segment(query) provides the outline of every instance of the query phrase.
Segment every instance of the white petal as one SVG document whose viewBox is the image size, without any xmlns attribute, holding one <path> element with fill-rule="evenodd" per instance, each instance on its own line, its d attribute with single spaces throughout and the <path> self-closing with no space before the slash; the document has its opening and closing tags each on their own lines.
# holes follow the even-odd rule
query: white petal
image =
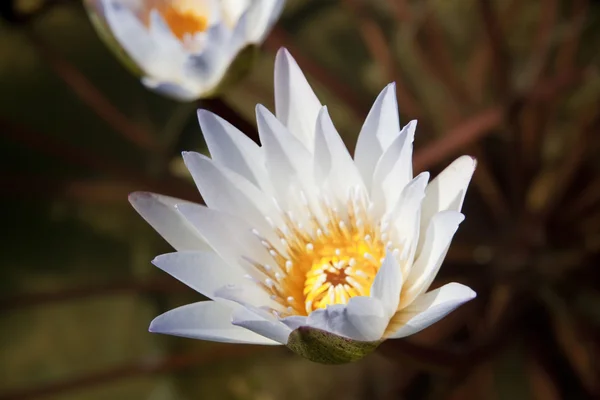
<svg viewBox="0 0 600 400">
<path fill-rule="evenodd" d="M 345 145 L 332 122 L 328 112 L 327 107 L 323 106 L 318 117 L 316 126 L 314 159 L 315 165 L 315 181 L 321 183 L 327 178 L 326 186 L 336 192 L 339 199 L 345 202 L 350 188 L 365 188 L 362 179 Z"/>
<path fill-rule="evenodd" d="M 191 85 L 183 85 L 149 77 L 143 77 L 141 81 L 143 85 L 152 90 L 165 96 L 181 101 L 191 101 L 198 98 L 202 93 L 190 89 L 196 89 Z"/>
<path fill-rule="evenodd" d="M 456 211 L 443 211 L 433 216 L 425 234 L 425 241 L 422 249 L 411 269 L 403 287 L 400 308 L 405 307 L 421 294 L 426 291 L 435 278 L 444 259 L 454 235 L 459 225 L 464 219 L 464 215 Z"/>
<path fill-rule="evenodd" d="M 243 277 L 245 273 L 241 268 L 228 264 L 214 252 L 178 252 L 160 255 L 151 262 L 156 266 L 174 277 L 196 291 L 210 298 L 214 299 L 216 291 L 222 287 L 228 285 L 244 284 L 248 281 Z"/>
<path fill-rule="evenodd" d="M 220 210 L 247 220 L 251 225 L 263 233 L 272 232 L 272 228 L 264 217 L 277 214 L 271 199 L 263 194 L 259 189 L 243 177 L 220 165 L 204 155 L 194 152 L 183 152 L 184 161 L 194 180 L 207 206 L 216 210 Z M 276 237 L 268 237 L 275 242 Z"/>
<path fill-rule="evenodd" d="M 292 316 L 286 317 L 282 319 L 281 320 L 282 323 L 289 327 L 292 331 L 297 329 L 302 326 L 308 326 L 307 319 L 309 317 L 303 316 L 294 315 Z"/>
<path fill-rule="evenodd" d="M 426 188 L 426 196 L 422 204 L 421 225 L 421 231 L 424 232 L 432 216 L 441 211 L 447 210 L 460 211 L 466 194 L 469 183 L 476 167 L 476 160 L 469 156 L 461 156 L 452 163 L 433 180 Z M 421 238 L 419 248 L 423 245 L 424 238 Z"/>
<path fill-rule="evenodd" d="M 148 73 L 148 65 L 156 51 L 156 48 L 150 36 L 148 31 L 141 22 L 127 6 L 111 0 L 102 0 L 102 5 L 105 12 L 105 17 L 112 34 L 123 48 L 138 66 Z"/>
<path fill-rule="evenodd" d="M 247 280 L 246 282 L 235 285 L 227 285 L 220 288 L 214 294 L 217 298 L 228 300 L 246 307 L 252 308 L 267 307 L 271 308 L 277 311 L 282 311 L 283 306 L 271 299 L 269 294 L 255 283 Z"/>
<path fill-rule="evenodd" d="M 292 330 L 288 327 L 263 310 L 258 308 L 242 307 L 233 313 L 232 323 L 235 325 L 240 326 L 282 344 L 287 344 L 288 338 Z"/>
<path fill-rule="evenodd" d="M 254 3 L 249 0 L 220 0 L 220 6 L 221 4 L 223 18 L 231 25 L 234 25 L 240 17 L 246 10 L 251 3 Z"/>
<path fill-rule="evenodd" d="M 150 13 L 150 19 L 148 31 L 154 47 L 154 53 L 152 58 L 147 62 L 148 70 L 148 74 L 154 78 L 178 82 L 183 77 L 185 61 L 189 58 L 182 44 L 172 32 L 169 26 L 158 11 L 154 8 Z"/>
<path fill-rule="evenodd" d="M 362 341 L 375 341 L 380 339 L 388 323 L 389 319 L 385 314 L 382 304 L 374 297 L 352 297 L 346 305 L 337 304 L 335 305 L 330 305 L 325 309 L 318 309 L 314 311 L 308 316 L 307 321 L 308 326 L 326 331 L 355 340 Z"/>
<path fill-rule="evenodd" d="M 210 248 L 194 228 L 176 209 L 176 204 L 195 204 L 186 201 L 162 195 L 145 192 L 135 192 L 129 195 L 129 200 L 133 207 L 166 241 L 178 251 L 191 250 L 210 250 Z"/>
<path fill-rule="evenodd" d="M 402 338 L 416 333 L 424 329 L 438 321 L 464 303 L 476 297 L 476 293 L 468 287 L 457 283 L 449 283 L 435 290 L 421 295 L 411 304 L 406 308 L 398 312 L 391 322 L 391 326 L 399 326 L 387 338 Z"/>
<path fill-rule="evenodd" d="M 186 305 L 169 311 L 157 317 L 151 322 L 149 332 L 166 334 L 189 338 L 231 343 L 239 343 L 269 345 L 278 345 L 278 343 L 241 327 L 236 326 L 231 323 L 233 311 L 240 307 L 236 305 L 229 306 L 219 302 L 207 301 Z"/>
<path fill-rule="evenodd" d="M 372 178 L 377 163 L 383 153 L 397 136 L 400 131 L 400 127 L 397 102 L 395 90 L 395 84 L 391 83 L 384 88 L 375 101 L 363 125 L 357 141 L 355 153 L 355 162 L 360 172 L 367 187 L 371 187 Z"/>
<path fill-rule="evenodd" d="M 283 10 L 285 4 L 285 0 L 252 0 L 247 11 L 248 15 L 248 20 L 251 21 L 247 29 L 246 37 L 249 43 L 261 43 L 265 38 Z"/>
<path fill-rule="evenodd" d="M 307 193 L 312 195 L 315 189 L 312 171 L 312 156 L 300 141 L 288 131 L 288 129 L 263 106 L 257 105 L 256 111 L 259 134 L 265 153 L 267 169 L 278 195 L 285 194 L 292 185 L 300 185 Z"/>
<path fill-rule="evenodd" d="M 277 118 L 303 143 L 309 151 L 313 151 L 314 141 L 314 130 L 318 114 L 321 108 L 321 104 L 309 84 L 301 70 L 294 59 L 286 49 L 283 48 L 278 51 L 275 62 L 275 80 L 274 84 L 275 96 L 275 106 Z"/>
<path fill-rule="evenodd" d="M 416 177 L 404 188 L 396 205 L 390 216 L 394 229 L 395 227 L 396 242 L 409 247 L 406 254 L 406 258 L 402 260 L 405 275 L 407 275 L 414 260 L 415 255 L 420 233 L 420 220 L 421 204 L 425 194 L 425 190 L 429 177 L 429 172 L 423 172 Z"/>
<path fill-rule="evenodd" d="M 187 54 L 182 64 L 182 72 L 186 78 L 192 80 L 205 91 L 211 91 L 222 79 L 229 65 L 241 47 L 242 42 L 237 29 L 232 32 L 224 23 L 219 23 L 209 27 L 207 31 L 205 31 L 206 37 L 204 46 L 200 52 L 193 54 Z"/>
<path fill-rule="evenodd" d="M 245 221 L 239 218 L 223 212 L 198 205 L 183 204 L 185 205 L 177 205 L 177 208 L 195 228 L 210 246 L 228 263 L 233 265 L 237 265 L 243 262 L 243 257 L 248 257 L 254 261 L 264 265 L 274 265 L 274 260 L 252 231 L 253 227 L 249 226 Z"/>
<path fill-rule="evenodd" d="M 402 129 L 400 134 L 389 146 L 383 153 L 376 165 L 371 187 L 372 200 L 376 207 L 375 211 L 376 215 L 381 215 L 385 212 L 391 210 L 396 204 L 404 187 L 413 179 L 412 164 L 412 150 L 416 125 L 416 121 L 412 121 Z"/>
<path fill-rule="evenodd" d="M 385 313 L 388 319 L 392 317 L 396 312 L 399 304 L 403 278 L 400 266 L 391 251 L 388 251 L 382 264 L 374 279 L 371 289 L 371 297 L 378 299 L 381 303 Z"/>
<path fill-rule="evenodd" d="M 228 122 L 224 120 L 220 117 L 207 110 L 198 110 L 198 117 L 202 132 L 213 160 L 218 162 L 235 172 L 243 176 L 258 187 L 266 191 L 269 187 L 266 183 L 268 180 L 264 163 L 264 157 L 261 148 L 244 134 Z"/>
</svg>

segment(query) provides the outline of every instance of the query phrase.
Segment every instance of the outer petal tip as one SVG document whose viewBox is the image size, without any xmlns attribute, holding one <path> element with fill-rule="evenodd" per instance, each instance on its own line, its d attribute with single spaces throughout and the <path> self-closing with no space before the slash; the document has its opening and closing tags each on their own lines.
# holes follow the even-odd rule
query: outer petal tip
<svg viewBox="0 0 600 400">
<path fill-rule="evenodd" d="M 128 200 L 131 205 L 135 208 L 137 209 L 136 205 L 140 202 L 145 201 L 152 198 L 154 195 L 153 193 L 144 191 L 137 191 L 130 193 L 128 196 Z"/>
<path fill-rule="evenodd" d="M 336 335 L 326 331 L 306 326 L 301 326 L 292 332 L 288 337 L 287 347 L 297 354 L 311 361 L 323 364 L 341 364 L 358 361 L 375 350 L 380 345 L 381 341 L 364 342 L 354 340 Z"/>
</svg>

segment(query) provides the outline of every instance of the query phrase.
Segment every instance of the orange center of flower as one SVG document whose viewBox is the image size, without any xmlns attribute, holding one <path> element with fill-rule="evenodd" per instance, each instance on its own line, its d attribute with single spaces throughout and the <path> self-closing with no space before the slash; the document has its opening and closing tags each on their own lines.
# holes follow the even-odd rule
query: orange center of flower
<svg viewBox="0 0 600 400">
<path fill-rule="evenodd" d="M 253 263 L 256 268 L 268 277 L 265 281 L 257 282 L 270 294 L 272 299 L 285 307 L 288 315 L 309 315 L 312 311 L 334 304 L 346 304 L 353 296 L 369 296 L 371 286 L 385 256 L 387 235 L 380 224 L 372 224 L 363 203 L 350 199 L 341 216 L 335 208 L 323 206 L 326 223 L 320 222 L 316 217 L 311 217 L 310 226 L 306 227 L 296 221 L 287 213 L 284 217 L 286 226 L 284 230 L 278 230 L 278 236 L 285 249 L 285 254 L 261 237 L 262 242 L 277 262 L 276 268 Z"/>
<path fill-rule="evenodd" d="M 151 1 L 148 12 L 148 16 L 151 9 L 156 9 L 160 14 L 171 30 L 176 37 L 181 40 L 187 35 L 192 35 L 206 30 L 208 26 L 208 11 L 199 6 L 195 0 L 163 0 L 161 1 Z"/>
</svg>

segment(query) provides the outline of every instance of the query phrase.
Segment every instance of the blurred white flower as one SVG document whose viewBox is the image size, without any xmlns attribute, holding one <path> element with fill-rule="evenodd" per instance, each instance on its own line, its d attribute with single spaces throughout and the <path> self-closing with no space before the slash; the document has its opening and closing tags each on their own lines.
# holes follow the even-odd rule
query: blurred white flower
<svg viewBox="0 0 600 400">
<path fill-rule="evenodd" d="M 231 66 L 238 57 L 246 51 L 252 54 L 254 47 L 262 42 L 283 9 L 284 0 L 86 0 L 95 2 L 89 9 L 103 16 L 106 26 L 122 48 L 144 75 L 142 81 L 147 87 L 179 100 L 191 100 L 212 95 L 230 72 L 234 75 L 249 67 L 251 57 L 243 57 L 236 71 L 232 71 Z"/>
<path fill-rule="evenodd" d="M 189 151 L 182 155 L 207 205 L 203 206 L 151 193 L 134 193 L 129 198 L 134 207 L 178 252 L 158 256 L 152 263 L 212 300 L 179 307 L 156 318 L 149 327 L 152 332 L 216 341 L 273 345 L 284 344 L 305 357 L 318 362 L 338 363 L 356 360 L 374 349 L 382 340 L 406 337 L 427 327 L 476 295 L 473 290 L 455 282 L 427 292 L 442 263 L 463 215 L 460 211 L 476 162 L 469 156 L 460 157 L 428 185 L 429 175 L 426 171 L 413 178 L 412 152 L 416 121 L 400 128 L 394 84 L 388 85 L 377 98 L 362 128 L 353 160 L 335 129 L 326 107 L 322 106 L 293 58 L 284 50 L 279 51 L 275 65 L 275 116 L 260 104 L 256 109 L 261 148 L 224 120 L 207 111 L 199 110 L 199 121 L 213 159 Z"/>
</svg>

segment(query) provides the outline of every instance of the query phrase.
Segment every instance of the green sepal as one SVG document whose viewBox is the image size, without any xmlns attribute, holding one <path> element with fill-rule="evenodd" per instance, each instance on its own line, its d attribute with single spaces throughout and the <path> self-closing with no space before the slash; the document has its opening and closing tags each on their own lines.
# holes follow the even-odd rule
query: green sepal
<svg viewBox="0 0 600 400">
<path fill-rule="evenodd" d="M 105 19 L 98 11 L 99 6 L 94 3 L 98 0 L 84 0 L 83 4 L 98 35 L 104 43 L 124 66 L 135 76 L 139 78 L 145 75 L 141 67 L 137 65 L 120 44 L 114 36 Z"/>
<path fill-rule="evenodd" d="M 336 335 L 326 331 L 306 326 L 303 326 L 293 331 L 288 338 L 287 347 L 297 354 L 311 361 L 323 364 L 343 364 L 358 361 L 375 350 L 383 341 L 377 341 L 367 342 L 354 340 Z"/>
</svg>

